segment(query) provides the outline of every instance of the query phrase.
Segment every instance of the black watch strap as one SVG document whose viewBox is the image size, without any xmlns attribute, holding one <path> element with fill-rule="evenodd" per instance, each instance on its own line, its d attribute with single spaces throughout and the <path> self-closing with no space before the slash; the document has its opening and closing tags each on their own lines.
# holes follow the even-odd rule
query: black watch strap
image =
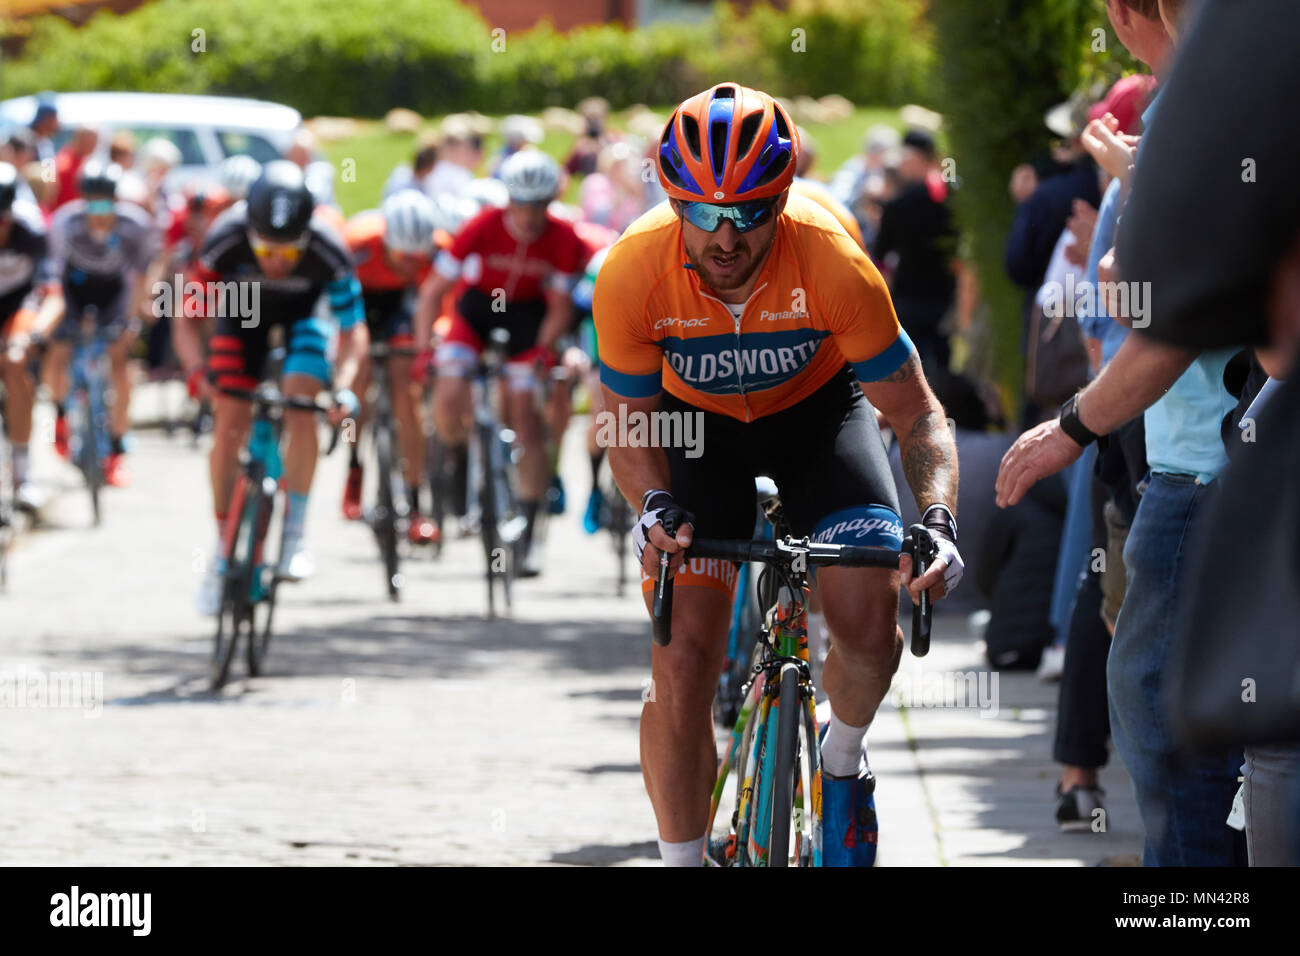
<svg viewBox="0 0 1300 956">
<path fill-rule="evenodd" d="M 1082 447 L 1086 447 L 1099 440 L 1101 436 L 1094 433 L 1084 426 L 1079 417 L 1077 408 L 1078 394 L 1076 393 L 1067 400 L 1062 406 L 1059 419 L 1059 423 L 1062 430 L 1069 438 Z"/>
</svg>

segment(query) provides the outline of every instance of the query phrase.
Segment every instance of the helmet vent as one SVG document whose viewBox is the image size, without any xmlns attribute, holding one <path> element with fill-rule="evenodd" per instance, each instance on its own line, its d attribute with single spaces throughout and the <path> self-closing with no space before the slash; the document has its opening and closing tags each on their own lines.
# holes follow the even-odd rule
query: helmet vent
<svg viewBox="0 0 1300 956">
<path fill-rule="evenodd" d="M 763 116 L 762 112 L 754 112 L 745 117 L 740 128 L 738 151 L 738 156 L 742 157 L 747 154 L 754 142 Z"/>
<path fill-rule="evenodd" d="M 715 178 L 721 180 L 726 159 L 726 148 L 729 129 L 729 124 L 721 121 L 715 121 L 710 124 L 710 139 L 711 161 Z"/>
<path fill-rule="evenodd" d="M 688 115 L 682 115 L 682 124 L 687 146 L 696 162 L 701 161 L 701 141 L 699 125 L 695 117 Z"/>
<path fill-rule="evenodd" d="M 686 184 L 680 175 L 671 163 L 664 162 L 661 157 L 659 164 L 659 169 L 666 179 L 676 187 L 683 190 L 688 189 Z M 676 156 L 676 161 L 680 164 L 680 156 Z"/>
<path fill-rule="evenodd" d="M 753 188 L 759 188 L 777 179 L 789 165 L 791 160 L 791 152 L 787 149 L 778 152 L 772 160 L 771 165 L 766 168 L 756 181 Z M 764 152 L 765 154 L 771 149 L 770 145 Z"/>
<path fill-rule="evenodd" d="M 777 133 L 779 138 L 785 140 L 791 139 L 791 131 L 786 121 L 784 111 L 778 107 L 774 109 L 774 120 Z"/>
</svg>

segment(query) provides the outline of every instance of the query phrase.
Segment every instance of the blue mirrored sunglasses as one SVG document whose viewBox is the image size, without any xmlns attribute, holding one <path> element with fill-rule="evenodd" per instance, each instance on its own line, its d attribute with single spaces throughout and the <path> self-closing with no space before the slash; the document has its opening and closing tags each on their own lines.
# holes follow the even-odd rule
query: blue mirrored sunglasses
<svg viewBox="0 0 1300 956">
<path fill-rule="evenodd" d="M 105 215 L 113 213 L 115 209 L 115 203 L 113 199 L 92 199 L 87 201 L 85 208 L 86 212 L 91 215 Z"/>
<path fill-rule="evenodd" d="M 713 204 L 701 202 L 681 202 L 682 213 L 686 220 L 696 227 L 708 232 L 716 231 L 724 220 L 730 221 L 738 232 L 744 233 L 764 224 L 771 218 L 779 197 L 730 204 Z"/>
</svg>

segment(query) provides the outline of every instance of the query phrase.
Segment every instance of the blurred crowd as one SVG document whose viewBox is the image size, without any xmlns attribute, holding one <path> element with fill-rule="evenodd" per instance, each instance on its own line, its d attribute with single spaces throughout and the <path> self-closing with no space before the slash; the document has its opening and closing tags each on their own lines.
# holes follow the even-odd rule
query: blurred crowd
<svg viewBox="0 0 1300 956">
<path fill-rule="evenodd" d="M 1057 817 L 1065 825 L 1104 830 L 1105 810 L 1098 775 L 1112 747 L 1132 779 L 1146 836 L 1145 865 L 1295 865 L 1300 835 L 1300 708 L 1281 690 L 1296 677 L 1296 540 L 1294 479 L 1272 465 L 1291 442 L 1279 414 L 1300 308 L 1274 290 L 1293 287 L 1297 192 L 1285 174 L 1261 189 L 1254 166 L 1269 157 L 1288 170 L 1294 154 L 1294 123 L 1281 133 L 1260 112 L 1279 97 L 1294 101 L 1297 8 L 1277 2 L 1247 7 L 1211 0 L 1107 0 L 1107 13 L 1119 41 L 1153 74 L 1124 77 L 1103 93 L 1081 91 L 1045 118 L 1057 138 L 1049 161 L 1013 170 L 1009 190 L 1018 210 L 1006 246 L 1006 273 L 1023 289 L 1027 400 L 1021 417 L 1025 432 L 1006 453 L 997 481 L 999 562 L 986 564 L 993 603 L 985 640 L 996 666 L 1039 667 L 1040 677 L 1061 680 L 1055 757 L 1062 766 Z M 1252 553 L 1279 559 L 1259 581 L 1232 571 Z M 1209 78 L 1223 62 L 1241 64 L 1235 93 Z M 1260 681 L 1269 683 L 1269 705 L 1256 707 Z M 1237 544 L 1254 535 L 1258 549 Z"/>
</svg>

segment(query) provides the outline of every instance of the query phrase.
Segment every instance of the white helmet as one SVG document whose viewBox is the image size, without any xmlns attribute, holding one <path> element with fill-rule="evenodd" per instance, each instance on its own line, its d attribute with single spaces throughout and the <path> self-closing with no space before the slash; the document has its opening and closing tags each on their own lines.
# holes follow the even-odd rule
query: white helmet
<svg viewBox="0 0 1300 956">
<path fill-rule="evenodd" d="M 441 193 L 430 200 L 433 206 L 435 228 L 443 230 L 453 236 L 457 234 L 464 223 L 478 213 L 479 205 L 471 199 L 458 198 L 448 193 Z"/>
<path fill-rule="evenodd" d="M 262 167 L 258 161 L 245 154 L 230 155 L 221 162 L 218 168 L 218 179 L 222 188 L 233 200 L 246 199 L 249 188 L 261 175 Z"/>
<path fill-rule="evenodd" d="M 428 254 L 434 246 L 434 231 L 437 225 L 438 214 L 431 200 L 420 191 L 409 189 L 403 189 L 389 196 L 382 204 L 381 212 L 385 221 L 385 245 L 393 251 L 410 254 Z"/>
<path fill-rule="evenodd" d="M 501 166 L 500 175 L 506 187 L 511 200 L 519 202 L 550 201 L 559 191 L 560 167 L 549 155 L 534 149 L 525 149 L 511 155 Z"/>
<path fill-rule="evenodd" d="M 500 179 L 490 178 L 481 178 L 470 181 L 460 192 L 460 198 L 473 204 L 476 212 L 487 206 L 506 207 L 510 197 L 506 186 Z"/>
<path fill-rule="evenodd" d="M 181 164 L 184 159 L 180 149 L 171 141 L 162 137 L 153 137 L 146 141 L 139 151 L 138 157 L 141 168 L 147 170 L 152 166 L 160 166 L 170 170 Z"/>
</svg>

